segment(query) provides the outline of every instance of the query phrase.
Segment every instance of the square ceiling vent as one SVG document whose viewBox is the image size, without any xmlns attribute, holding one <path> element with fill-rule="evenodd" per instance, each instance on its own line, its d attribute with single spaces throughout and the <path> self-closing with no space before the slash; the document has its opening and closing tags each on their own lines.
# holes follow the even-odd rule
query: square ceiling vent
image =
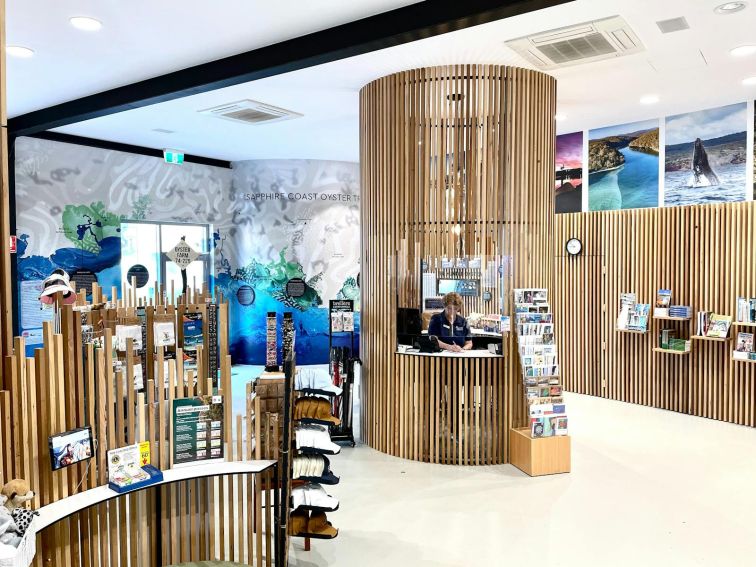
<svg viewBox="0 0 756 567">
<path fill-rule="evenodd" d="M 247 99 L 221 105 L 211 108 L 199 111 L 201 113 L 228 120 L 249 125 L 267 124 L 302 117 L 302 114 L 257 101 Z"/>
<path fill-rule="evenodd" d="M 646 50 L 636 34 L 620 15 L 608 18 L 556 29 L 508 41 L 504 43 L 540 69 L 547 70 L 639 53 Z"/>
</svg>

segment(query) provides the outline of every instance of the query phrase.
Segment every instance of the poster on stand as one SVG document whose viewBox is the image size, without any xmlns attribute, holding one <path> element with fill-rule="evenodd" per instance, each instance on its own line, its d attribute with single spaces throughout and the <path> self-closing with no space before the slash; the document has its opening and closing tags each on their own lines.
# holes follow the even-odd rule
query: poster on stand
<svg viewBox="0 0 756 567">
<path fill-rule="evenodd" d="M 172 431 L 172 463 L 174 467 L 195 465 L 224 460 L 223 417 L 224 413 L 222 396 L 211 396 L 207 395 L 173 400 L 171 415 Z"/>
<path fill-rule="evenodd" d="M 198 312 L 191 312 L 183 314 L 183 340 L 184 370 L 197 369 L 197 347 L 202 345 L 204 340 L 203 329 L 203 320 L 202 313 Z"/>
</svg>

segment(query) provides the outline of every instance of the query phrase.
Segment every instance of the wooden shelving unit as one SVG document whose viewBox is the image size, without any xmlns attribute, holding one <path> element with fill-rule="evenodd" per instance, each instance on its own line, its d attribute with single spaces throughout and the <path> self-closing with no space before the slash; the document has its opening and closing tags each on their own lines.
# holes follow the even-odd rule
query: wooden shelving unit
<svg viewBox="0 0 756 567">
<path fill-rule="evenodd" d="M 731 337 L 720 338 L 716 337 L 712 337 L 697 335 L 693 335 L 692 334 L 691 339 L 718 342 L 727 342 L 731 340 Z"/>
<path fill-rule="evenodd" d="M 644 330 L 621 329 L 616 328 L 615 329 L 616 332 L 624 333 L 641 334 L 646 334 L 650 331 L 648 329 Z"/>
<path fill-rule="evenodd" d="M 756 360 L 744 359 L 739 359 L 733 358 L 731 359 L 735 362 L 749 363 L 752 364 L 756 364 Z"/>
<path fill-rule="evenodd" d="M 750 327 L 756 327 L 756 323 L 744 322 L 733 322 L 732 324 L 733 326 Z"/>
<path fill-rule="evenodd" d="M 657 316 L 653 316 L 653 319 L 663 320 L 680 321 L 691 321 L 692 317 L 683 318 L 683 317 L 658 316 Z"/>
<path fill-rule="evenodd" d="M 665 349 L 657 347 L 655 347 L 652 351 L 667 354 L 671 354 L 680 356 L 685 355 L 689 355 L 691 351 L 678 351 L 670 349 Z"/>
</svg>

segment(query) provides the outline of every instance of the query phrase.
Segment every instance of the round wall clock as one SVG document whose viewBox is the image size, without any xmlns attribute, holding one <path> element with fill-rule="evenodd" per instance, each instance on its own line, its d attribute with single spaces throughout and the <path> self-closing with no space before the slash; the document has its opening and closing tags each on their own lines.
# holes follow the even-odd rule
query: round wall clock
<svg viewBox="0 0 756 567">
<path fill-rule="evenodd" d="M 575 238 L 570 238 L 566 244 L 566 250 L 570 255 L 575 256 L 582 252 L 582 243 L 579 239 Z"/>
</svg>

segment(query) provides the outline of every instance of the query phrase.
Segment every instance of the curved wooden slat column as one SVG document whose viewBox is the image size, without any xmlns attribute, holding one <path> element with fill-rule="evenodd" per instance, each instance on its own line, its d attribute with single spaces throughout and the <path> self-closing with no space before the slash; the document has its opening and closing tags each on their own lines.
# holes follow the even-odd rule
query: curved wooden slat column
<svg viewBox="0 0 756 567">
<path fill-rule="evenodd" d="M 367 444 L 386 453 L 421 460 L 434 460 L 424 450 L 413 451 L 415 430 L 431 423 L 423 412 L 441 410 L 428 400 L 430 383 L 418 383 L 415 378 L 430 379 L 432 373 L 406 371 L 412 365 L 396 352 L 396 307 L 419 307 L 422 263 L 446 257 L 480 256 L 495 283 L 496 299 L 502 298 L 502 312 L 512 314 L 512 289 L 516 287 L 551 287 L 553 275 L 553 179 L 556 83 L 552 77 L 535 71 L 501 66 L 463 65 L 412 70 L 381 78 L 365 86 L 360 93 L 362 256 L 362 437 Z M 497 372 L 486 376 L 505 392 L 500 406 L 483 408 L 497 413 L 489 423 L 501 445 L 492 462 L 508 462 L 508 429 L 525 421 L 524 401 L 513 336 L 504 336 L 504 357 Z M 484 309 L 480 302 L 469 302 L 467 309 Z M 498 311 L 496 300 L 488 310 Z"/>
</svg>

